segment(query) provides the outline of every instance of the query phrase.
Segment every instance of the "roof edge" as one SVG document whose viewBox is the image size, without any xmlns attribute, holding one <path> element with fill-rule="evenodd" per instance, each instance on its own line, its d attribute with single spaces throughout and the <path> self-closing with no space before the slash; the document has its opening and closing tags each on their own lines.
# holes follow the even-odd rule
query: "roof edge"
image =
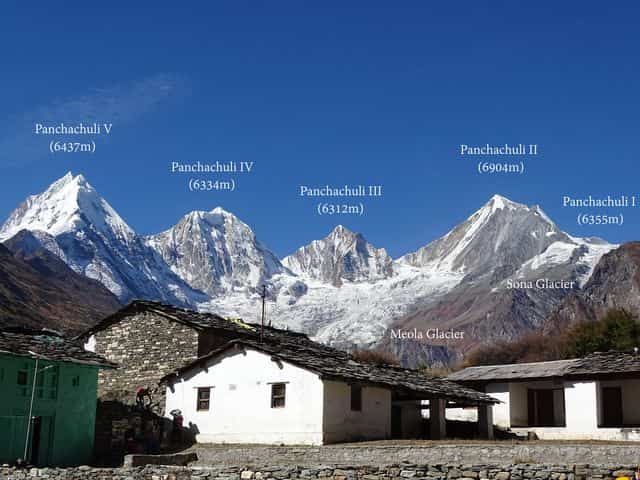
<svg viewBox="0 0 640 480">
<path fill-rule="evenodd" d="M 272 358 L 279 358 L 278 354 L 271 351 L 267 348 L 260 348 L 261 344 L 243 339 L 234 339 L 213 350 L 208 353 L 165 375 L 159 381 L 160 384 L 165 384 L 173 377 L 178 377 L 183 374 L 212 359 L 234 347 L 241 345 L 248 349 L 259 351 L 272 356 Z M 339 378 L 343 380 L 348 380 L 348 377 L 344 377 L 329 375 L 325 374 L 321 369 L 313 369 L 308 365 L 296 362 L 295 359 L 286 358 L 281 360 L 299 368 L 316 373 L 322 378 Z M 487 397 L 482 400 L 478 400 L 479 403 L 488 403 L 497 404 L 502 402 L 483 392 L 476 391 L 472 389 L 474 395 L 481 397 Z M 412 390 L 407 387 L 395 386 L 383 382 L 367 381 L 368 384 L 390 389 L 407 390 Z M 449 383 L 453 384 L 460 388 L 467 389 L 470 388 L 446 378 L 429 378 L 425 377 L 425 380 Z M 460 395 L 450 394 L 446 397 L 456 400 L 470 401 L 470 399 Z M 394 366 L 393 370 L 400 370 L 413 372 L 417 371 L 410 369 L 402 369 Z M 385 365 L 376 367 L 386 369 Z"/>
</svg>

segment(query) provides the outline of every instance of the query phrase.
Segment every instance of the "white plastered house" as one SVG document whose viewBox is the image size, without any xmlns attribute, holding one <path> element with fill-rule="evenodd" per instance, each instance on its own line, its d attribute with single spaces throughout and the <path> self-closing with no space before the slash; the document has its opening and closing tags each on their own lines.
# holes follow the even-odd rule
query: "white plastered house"
<svg viewBox="0 0 640 480">
<path fill-rule="evenodd" d="M 482 391 L 502 401 L 493 407 L 493 416 L 496 426 L 524 435 L 534 434 L 538 439 L 563 440 L 640 440 L 640 357 L 637 353 L 621 352 L 593 353 L 583 358 L 544 362 L 504 365 L 471 367 L 452 374 L 448 379 Z"/>
<path fill-rule="evenodd" d="M 397 437 L 416 438 L 420 436 L 423 423 L 421 412 L 423 400 L 429 400 L 432 439 L 446 436 L 444 412 L 447 405 L 475 405 L 488 414 L 496 400 L 486 395 L 443 379 L 429 379 L 416 371 L 387 366 L 380 366 L 359 362 L 347 353 L 318 344 L 307 339 L 298 343 L 272 343 L 241 339 L 232 341 L 189 364 L 165 376 L 162 381 L 166 386 L 166 413 L 179 408 L 184 418 L 184 425 L 194 431 L 198 443 L 246 443 L 300 445 L 318 445 L 337 442 L 382 439 Z M 492 435 L 491 422 L 485 415 L 485 428 L 479 428 L 487 436 Z"/>
</svg>

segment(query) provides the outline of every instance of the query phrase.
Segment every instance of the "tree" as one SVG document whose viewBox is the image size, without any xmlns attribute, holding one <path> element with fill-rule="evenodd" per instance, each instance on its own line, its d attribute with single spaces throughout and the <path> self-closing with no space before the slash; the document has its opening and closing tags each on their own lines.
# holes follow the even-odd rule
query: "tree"
<svg viewBox="0 0 640 480">
<path fill-rule="evenodd" d="M 612 309 L 602 318 L 598 321 L 580 324 L 572 328 L 567 334 L 566 358 L 580 357 L 598 351 L 621 350 L 630 350 L 640 345 L 640 323 L 635 315 L 624 309 Z"/>
<path fill-rule="evenodd" d="M 566 331 L 563 335 L 551 337 L 539 332 L 535 332 L 513 342 L 498 342 L 490 345 L 482 346 L 472 352 L 467 358 L 463 366 L 492 365 L 544 361 L 582 357 L 591 353 L 599 351 L 619 350 L 628 351 L 640 346 L 640 322 L 636 315 L 624 309 L 612 309 L 597 321 L 578 324 Z"/>
</svg>

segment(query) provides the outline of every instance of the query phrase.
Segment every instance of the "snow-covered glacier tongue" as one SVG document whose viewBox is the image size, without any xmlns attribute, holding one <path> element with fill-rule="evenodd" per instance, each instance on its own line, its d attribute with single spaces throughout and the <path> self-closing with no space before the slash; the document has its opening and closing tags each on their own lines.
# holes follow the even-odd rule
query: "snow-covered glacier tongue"
<svg viewBox="0 0 640 480">
<path fill-rule="evenodd" d="M 274 319 L 286 326 L 307 332 L 320 341 L 344 348 L 356 346 L 374 346 L 381 338 L 394 320 L 408 314 L 418 307 L 445 293 L 462 280 L 463 274 L 455 272 L 437 271 L 394 262 L 383 248 L 378 248 L 368 242 L 362 234 L 352 232 L 340 224 L 323 239 L 313 241 L 284 259 L 283 263 L 308 284 L 307 293 L 291 306 L 279 301 L 272 306 Z"/>
</svg>

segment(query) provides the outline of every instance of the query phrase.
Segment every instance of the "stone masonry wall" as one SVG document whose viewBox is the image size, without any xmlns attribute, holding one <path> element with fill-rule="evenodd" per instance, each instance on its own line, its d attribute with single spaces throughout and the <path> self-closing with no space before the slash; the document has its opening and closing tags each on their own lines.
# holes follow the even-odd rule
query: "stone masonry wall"
<svg viewBox="0 0 640 480">
<path fill-rule="evenodd" d="M 640 464 L 640 445 L 632 443 L 618 444 L 533 442 L 485 442 L 481 443 L 463 442 L 435 442 L 426 444 L 390 445 L 361 444 L 333 445 L 313 447 L 300 446 L 298 447 L 223 445 L 196 444 L 188 450 L 197 454 L 198 458 L 197 465 L 247 465 L 288 464 L 293 465 L 316 464 L 385 465 L 391 462 L 426 463 L 434 464 L 453 463 L 478 464 L 489 463 L 499 464 L 522 463 L 539 463 L 576 464 L 586 462 L 597 464 Z"/>
<path fill-rule="evenodd" d="M 196 358 L 198 353 L 198 332 L 179 323 L 170 321 L 162 317 L 146 313 L 142 313 L 124 319 L 105 329 L 96 333 L 96 352 L 110 360 L 119 364 L 120 368 L 113 370 L 101 370 L 98 379 L 98 398 L 121 401 L 132 404 L 135 400 L 135 392 L 140 387 L 148 387 L 155 388 L 162 377 L 174 369 Z M 160 410 L 164 409 L 165 390 L 160 388 L 154 396 L 154 402 L 159 404 Z"/>
<path fill-rule="evenodd" d="M 174 467 L 152 466 L 131 468 L 103 469 L 84 467 L 69 469 L 42 469 L 18 470 L 7 468 L 0 468 L 0 480 L 25 480 L 35 478 L 45 478 L 49 480 L 199 480 L 334 480 L 407 480 L 416 479 L 439 480 L 564 480 L 614 479 L 621 477 L 634 477 L 634 465 L 613 465 L 605 466 L 581 464 L 577 465 L 525 464 L 499 465 L 485 464 L 453 464 L 449 465 L 435 464 L 416 464 L 402 463 L 380 467 L 366 466 L 355 467 L 340 465 L 321 465 L 304 467 L 296 466 L 277 466 L 257 468 L 250 468 L 237 466 L 223 467 Z"/>
</svg>

